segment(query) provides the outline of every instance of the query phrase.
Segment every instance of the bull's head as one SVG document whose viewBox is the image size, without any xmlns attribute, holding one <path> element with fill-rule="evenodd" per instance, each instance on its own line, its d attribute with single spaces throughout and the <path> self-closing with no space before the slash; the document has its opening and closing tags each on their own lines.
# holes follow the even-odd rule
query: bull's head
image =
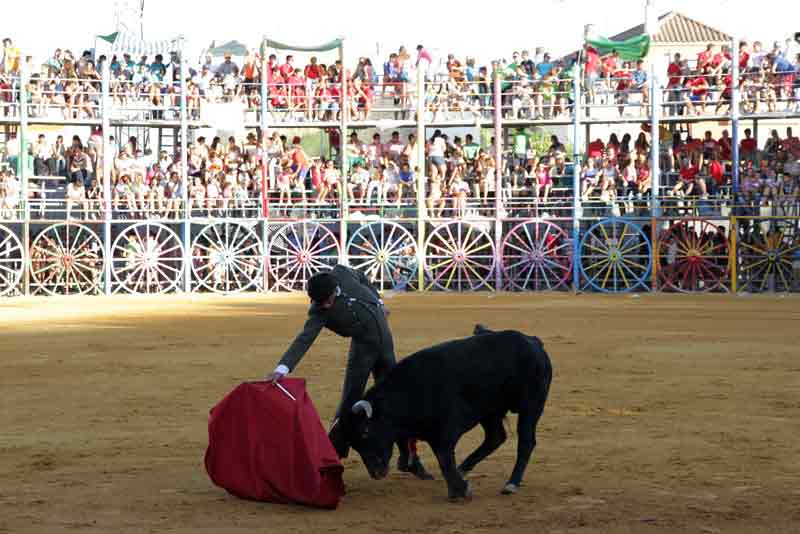
<svg viewBox="0 0 800 534">
<path fill-rule="evenodd" d="M 361 400 L 353 405 L 351 412 L 342 416 L 340 423 L 343 437 L 360 455 L 371 477 L 375 479 L 382 479 L 387 476 L 394 443 L 394 434 L 381 413 L 380 401 Z"/>
</svg>

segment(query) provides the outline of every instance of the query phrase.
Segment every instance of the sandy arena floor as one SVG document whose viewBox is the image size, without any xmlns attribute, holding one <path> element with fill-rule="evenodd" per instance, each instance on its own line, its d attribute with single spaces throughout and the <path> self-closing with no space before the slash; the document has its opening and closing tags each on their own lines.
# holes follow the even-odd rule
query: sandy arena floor
<svg viewBox="0 0 800 534">
<path fill-rule="evenodd" d="M 796 298 L 709 296 L 433 295 L 400 295 L 388 300 L 399 355 L 469 332 L 477 320 L 496 328 L 517 328 L 542 337 L 553 361 L 555 375 L 548 406 L 539 427 L 539 440 L 522 493 L 508 498 L 498 494 L 515 460 L 515 436 L 473 473 L 474 501 L 464 505 L 449 505 L 440 471 L 435 482 L 420 482 L 395 472 L 385 481 L 371 481 L 356 454 L 346 461 L 347 498 L 335 512 L 239 501 L 211 484 L 203 467 L 208 409 L 238 383 L 267 374 L 303 320 L 306 305 L 300 297 L 252 295 L 240 297 L 188 296 L 0 300 L 0 532 L 194 533 L 199 532 L 329 533 L 438 532 L 473 534 L 495 532 L 665 533 L 670 532 L 716 533 L 800 532 L 800 300 Z M 326 332 L 297 371 L 309 380 L 309 390 L 327 426 L 337 401 L 348 342 Z M 481 432 L 473 431 L 461 442 L 460 457 L 477 444 Z M 429 449 L 422 445 L 427 466 L 437 468 Z"/>
</svg>

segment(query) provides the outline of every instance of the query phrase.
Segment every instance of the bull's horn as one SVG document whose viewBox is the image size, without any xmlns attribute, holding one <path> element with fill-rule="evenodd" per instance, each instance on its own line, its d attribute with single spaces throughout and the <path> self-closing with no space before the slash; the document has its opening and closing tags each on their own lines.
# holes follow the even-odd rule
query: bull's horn
<svg viewBox="0 0 800 534">
<path fill-rule="evenodd" d="M 353 405 L 352 409 L 353 413 L 358 413 L 363 410 L 367 416 L 367 418 L 371 418 L 373 413 L 372 407 L 370 402 L 365 400 L 361 400 Z"/>
</svg>

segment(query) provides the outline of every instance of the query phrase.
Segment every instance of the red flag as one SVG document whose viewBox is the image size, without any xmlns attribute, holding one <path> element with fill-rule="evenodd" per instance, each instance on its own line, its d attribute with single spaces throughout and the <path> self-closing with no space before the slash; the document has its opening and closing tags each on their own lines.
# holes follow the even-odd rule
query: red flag
<svg viewBox="0 0 800 534">
<path fill-rule="evenodd" d="M 209 420 L 209 443 L 205 457 L 206 469 L 213 483 L 242 498 L 275 503 L 294 503 L 323 508 L 335 509 L 345 492 L 342 479 L 343 467 L 331 443 L 314 406 L 305 389 L 305 379 L 285 378 L 278 383 L 286 390 L 267 382 L 242 383 L 211 410 Z"/>
</svg>

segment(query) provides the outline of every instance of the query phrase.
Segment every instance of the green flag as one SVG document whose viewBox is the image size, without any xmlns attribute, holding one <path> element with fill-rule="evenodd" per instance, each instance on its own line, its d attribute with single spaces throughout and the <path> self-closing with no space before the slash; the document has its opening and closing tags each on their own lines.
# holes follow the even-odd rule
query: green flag
<svg viewBox="0 0 800 534">
<path fill-rule="evenodd" d="M 621 59 L 625 61 L 632 61 L 640 59 L 644 57 L 648 54 L 650 43 L 650 35 L 641 35 L 622 41 L 614 41 L 604 38 L 587 39 L 586 42 L 595 48 L 602 55 L 609 54 L 612 50 L 616 50 L 619 54 Z"/>
</svg>

